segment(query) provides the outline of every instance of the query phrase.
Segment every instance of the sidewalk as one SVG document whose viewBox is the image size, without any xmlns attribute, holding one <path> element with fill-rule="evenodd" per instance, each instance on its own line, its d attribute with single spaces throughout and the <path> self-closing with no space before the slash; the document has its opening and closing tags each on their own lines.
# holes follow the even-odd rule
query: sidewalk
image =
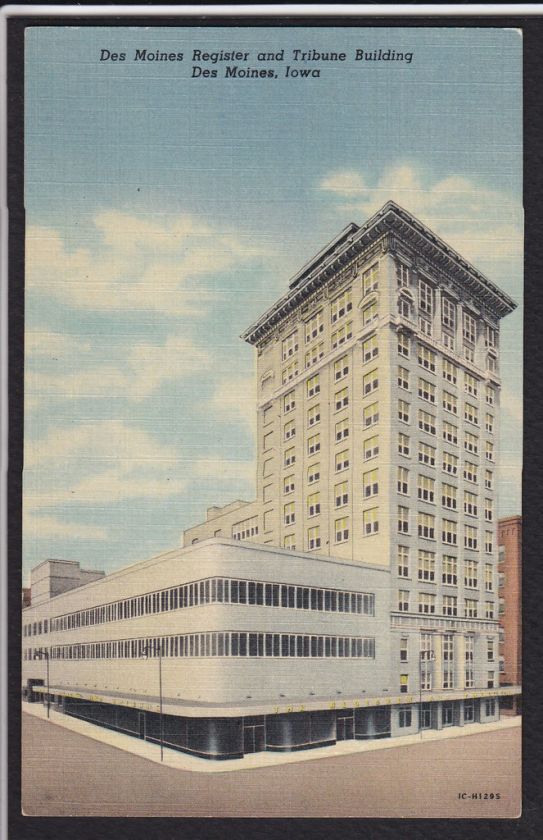
<svg viewBox="0 0 543 840">
<path fill-rule="evenodd" d="M 160 761 L 160 746 L 134 737 L 100 727 L 91 723 L 63 714 L 50 709 L 50 722 L 100 742 L 168 767 L 185 771 L 205 773 L 221 773 L 280 765 L 351 754 L 394 748 L 427 742 L 462 737 L 521 726 L 521 717 L 508 717 L 496 722 L 484 724 L 472 724 L 462 727 L 449 727 L 443 730 L 429 730 L 413 735 L 369 741 L 344 741 L 330 746 L 288 753 L 262 752 L 248 755 L 241 759 L 214 761 L 193 756 L 164 747 L 164 761 Z M 24 703 L 23 712 L 43 719 L 47 717 L 46 707 L 39 704 Z"/>
</svg>

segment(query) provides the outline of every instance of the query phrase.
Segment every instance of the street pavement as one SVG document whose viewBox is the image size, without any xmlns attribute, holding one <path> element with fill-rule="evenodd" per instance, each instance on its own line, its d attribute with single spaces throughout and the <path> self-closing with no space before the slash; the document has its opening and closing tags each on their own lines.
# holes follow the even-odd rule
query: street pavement
<svg viewBox="0 0 543 840">
<path fill-rule="evenodd" d="M 520 814 L 521 732 L 519 727 L 439 741 L 431 741 L 371 752 L 354 753 L 301 762 L 223 773 L 199 773 L 166 767 L 24 713 L 22 717 L 23 775 L 23 813 L 29 816 L 298 817 L 413 817 L 514 818 Z"/>
</svg>

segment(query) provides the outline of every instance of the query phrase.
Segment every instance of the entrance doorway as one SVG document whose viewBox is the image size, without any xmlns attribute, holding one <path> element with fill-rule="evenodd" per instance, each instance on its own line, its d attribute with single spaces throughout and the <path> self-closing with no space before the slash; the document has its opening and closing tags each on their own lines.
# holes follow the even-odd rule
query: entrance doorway
<svg viewBox="0 0 543 840">
<path fill-rule="evenodd" d="M 350 740 L 354 739 L 354 715 L 352 712 L 350 715 L 340 716 L 337 717 L 336 726 L 336 740 L 339 741 Z"/>
<path fill-rule="evenodd" d="M 243 737 L 243 750 L 244 754 L 259 752 L 265 750 L 265 729 L 264 724 L 244 724 Z"/>
</svg>

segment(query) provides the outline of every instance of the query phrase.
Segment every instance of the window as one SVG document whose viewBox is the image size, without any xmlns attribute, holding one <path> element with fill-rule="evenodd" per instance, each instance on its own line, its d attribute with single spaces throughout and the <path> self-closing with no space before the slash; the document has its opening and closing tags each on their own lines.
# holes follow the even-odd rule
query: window
<svg viewBox="0 0 543 840">
<path fill-rule="evenodd" d="M 485 446 L 485 457 L 487 461 L 493 462 L 494 460 L 494 447 L 492 442 L 488 441 L 486 441 Z"/>
<path fill-rule="evenodd" d="M 453 510 L 457 510 L 457 488 L 454 486 L 447 483 L 442 483 L 442 505 L 447 508 Z"/>
<path fill-rule="evenodd" d="M 402 357 L 408 358 L 410 354 L 410 340 L 408 335 L 401 331 L 398 335 L 398 352 Z"/>
<path fill-rule="evenodd" d="M 449 473 L 449 475 L 458 475 L 458 457 L 450 452 L 443 451 L 443 472 Z"/>
<path fill-rule="evenodd" d="M 316 363 L 324 356 L 324 343 L 320 342 L 308 350 L 305 355 L 305 367 L 307 368 Z"/>
<path fill-rule="evenodd" d="M 378 469 L 374 469 L 364 473 L 363 476 L 363 487 L 364 497 L 367 498 L 378 494 Z"/>
<path fill-rule="evenodd" d="M 335 507 L 338 508 L 348 504 L 349 499 L 348 490 L 348 482 L 344 481 L 335 485 L 334 492 L 335 503 Z"/>
<path fill-rule="evenodd" d="M 378 371 L 379 370 L 375 369 L 364 375 L 363 380 L 363 390 L 364 396 L 372 392 L 378 388 Z"/>
<path fill-rule="evenodd" d="M 465 403 L 464 410 L 464 418 L 466 422 L 469 422 L 475 425 L 479 425 L 478 411 L 476 407 L 468 403 Z"/>
<path fill-rule="evenodd" d="M 404 674 L 400 675 L 400 693 L 408 693 L 408 676 L 407 674 Z"/>
<path fill-rule="evenodd" d="M 492 434 L 494 430 L 494 416 L 487 412 L 485 415 L 485 431 L 490 434 Z"/>
<path fill-rule="evenodd" d="M 418 537 L 435 540 L 435 517 L 436 516 L 419 512 L 417 515 L 417 521 Z"/>
<path fill-rule="evenodd" d="M 349 288 L 336 297 L 331 304 L 331 322 L 334 323 L 347 313 L 352 310 L 352 290 Z"/>
<path fill-rule="evenodd" d="M 443 615 L 450 616 L 457 616 L 458 612 L 457 603 L 457 597 L 455 596 L 444 595 L 443 598 L 443 610 L 442 608 Z"/>
<path fill-rule="evenodd" d="M 487 387 L 486 385 L 486 401 L 487 405 L 492 406 L 494 406 L 495 402 L 495 390 L 492 386 L 488 385 Z"/>
<path fill-rule="evenodd" d="M 442 642 L 443 660 L 443 689 L 452 689 L 454 686 L 454 636 L 451 634 L 444 634 Z M 443 703 L 443 725 L 452 725 L 453 721 L 453 703 Z"/>
<path fill-rule="evenodd" d="M 469 345 L 465 344 L 463 349 L 463 353 L 466 360 L 472 363 L 476 362 L 475 361 L 475 356 L 474 347 Z"/>
<path fill-rule="evenodd" d="M 296 546 L 295 545 L 295 534 L 289 534 L 284 536 L 284 548 L 290 550 L 295 550 Z"/>
<path fill-rule="evenodd" d="M 349 436 L 349 421 L 346 419 L 344 419 L 335 424 L 335 441 L 338 442 L 345 439 Z"/>
<path fill-rule="evenodd" d="M 477 550 L 478 545 L 477 528 L 469 526 L 465 526 L 464 533 L 464 548 L 470 549 Z"/>
<path fill-rule="evenodd" d="M 418 612 L 425 614 L 435 614 L 435 610 L 436 596 L 433 594 L 420 592 L 418 598 Z"/>
<path fill-rule="evenodd" d="M 292 420 L 284 425 L 284 440 L 289 440 L 295 436 L 295 422 L 296 421 Z"/>
<path fill-rule="evenodd" d="M 371 509 L 363 511 L 363 531 L 366 536 L 378 533 L 379 528 L 378 517 L 378 508 L 376 507 Z"/>
<path fill-rule="evenodd" d="M 419 318 L 419 328 L 422 334 L 431 337 L 432 335 L 432 320 L 426 316 L 422 315 Z"/>
<path fill-rule="evenodd" d="M 474 396 L 478 396 L 478 389 L 479 381 L 469 373 L 464 372 L 464 389 L 465 393 Z"/>
<path fill-rule="evenodd" d="M 487 637 L 487 662 L 494 662 L 495 657 L 494 638 L 492 637 Z M 488 686 L 491 687 L 493 686 Z"/>
<path fill-rule="evenodd" d="M 491 470 L 485 470 L 485 489 L 488 490 L 492 490 L 493 488 L 493 474 Z"/>
<path fill-rule="evenodd" d="M 308 467 L 308 483 L 311 484 L 319 481 L 320 477 L 320 464 L 316 463 Z"/>
<path fill-rule="evenodd" d="M 419 279 L 418 288 L 419 286 L 419 311 L 431 316 L 433 313 L 433 303 L 434 295 L 432 286 L 422 279 Z"/>
<path fill-rule="evenodd" d="M 425 443 L 419 442 L 418 454 L 418 458 L 419 462 L 424 464 L 428 466 L 435 466 L 436 452 L 436 448 Z"/>
<path fill-rule="evenodd" d="M 449 545 L 457 545 L 457 522 L 443 518 L 442 521 L 442 543 Z"/>
<path fill-rule="evenodd" d="M 498 373 L 498 361 L 493 354 L 488 354 L 486 358 L 486 366 L 488 371 L 492 373 Z"/>
<path fill-rule="evenodd" d="M 295 524 L 295 504 L 296 503 L 292 502 L 284 505 L 284 525 Z"/>
<path fill-rule="evenodd" d="M 398 506 L 398 533 L 409 534 L 409 508 L 402 506 Z"/>
<path fill-rule="evenodd" d="M 378 355 L 378 340 L 377 335 L 374 334 L 365 340 L 362 345 L 363 361 L 365 363 L 377 357 Z"/>
<path fill-rule="evenodd" d="M 334 525 L 335 535 L 335 543 L 341 543 L 347 541 L 349 538 L 349 521 L 348 517 L 344 517 L 335 521 L 335 527 Z"/>
<path fill-rule="evenodd" d="M 408 287 L 410 280 L 410 268 L 406 265 L 400 262 L 396 262 L 396 269 L 397 287 Z"/>
<path fill-rule="evenodd" d="M 365 306 L 362 311 L 362 318 L 364 326 L 370 323 L 374 320 L 378 318 L 378 307 L 376 301 L 372 301 L 369 305 Z"/>
<path fill-rule="evenodd" d="M 352 322 L 349 322 L 342 326 L 332 333 L 331 340 L 331 345 L 332 349 L 335 349 L 343 344 L 347 341 L 352 337 Z"/>
<path fill-rule="evenodd" d="M 422 378 L 419 377 L 418 384 L 418 396 L 422 399 L 435 404 L 436 398 L 436 390 L 435 385 Z"/>
<path fill-rule="evenodd" d="M 497 330 L 485 324 L 485 348 L 497 348 L 498 339 L 498 335 Z"/>
<path fill-rule="evenodd" d="M 456 426 L 445 421 L 443 423 L 442 434 L 443 440 L 454 445 L 458 445 L 458 431 Z"/>
<path fill-rule="evenodd" d="M 379 454 L 379 440 L 377 435 L 376 435 L 365 440 L 363 446 L 363 454 L 364 460 L 368 460 L 375 457 Z"/>
<path fill-rule="evenodd" d="M 494 592 L 494 572 L 492 568 L 492 563 L 485 563 L 485 592 Z"/>
<path fill-rule="evenodd" d="M 435 582 L 435 553 L 423 550 L 418 550 L 418 581 Z"/>
<path fill-rule="evenodd" d="M 471 516 L 478 516 L 478 499 L 477 495 L 467 491 L 464 491 L 464 513 Z"/>
<path fill-rule="evenodd" d="M 464 617 L 469 618 L 477 618 L 477 607 L 478 603 L 477 600 L 471 599 L 465 599 L 464 604 Z"/>
<path fill-rule="evenodd" d="M 465 480 L 473 483 L 477 483 L 478 477 L 478 467 L 476 464 L 466 461 L 464 465 L 464 478 Z"/>
<path fill-rule="evenodd" d="M 423 367 L 431 372 L 435 373 L 436 367 L 436 354 L 432 351 L 423 345 L 419 344 L 418 347 L 418 363 Z"/>
<path fill-rule="evenodd" d="M 273 435 L 273 431 L 272 431 L 264 435 L 263 442 L 263 450 L 265 451 L 271 448 L 273 444 L 274 437 Z"/>
<path fill-rule="evenodd" d="M 295 331 L 282 340 L 282 360 L 284 361 L 294 354 L 298 349 L 298 340 L 297 331 Z"/>
<path fill-rule="evenodd" d="M 465 688 L 471 688 L 474 686 L 474 640 L 473 636 L 465 636 Z M 465 705 L 464 716 L 466 721 L 466 703 Z M 473 711 L 473 704 L 471 703 L 471 707 L 470 711 Z M 471 720 L 473 720 L 473 716 L 472 714 Z"/>
<path fill-rule="evenodd" d="M 455 556 L 447 555 L 443 555 L 442 568 L 442 583 L 448 585 L 457 585 L 457 559 Z"/>
<path fill-rule="evenodd" d="M 295 399 L 295 390 L 293 389 L 286 394 L 283 399 L 283 403 L 284 413 L 287 413 L 294 409 L 296 404 Z"/>
<path fill-rule="evenodd" d="M 476 338 L 476 323 L 475 318 L 465 311 L 463 311 L 463 335 L 464 341 L 468 342 L 471 344 L 475 344 Z"/>
<path fill-rule="evenodd" d="M 493 532 L 489 531 L 485 531 L 485 552 L 489 554 L 493 554 Z"/>
<path fill-rule="evenodd" d="M 398 299 L 398 312 L 400 316 L 406 319 L 411 320 L 412 307 L 413 305 L 411 299 L 406 295 L 404 295 L 400 292 Z"/>
<path fill-rule="evenodd" d="M 409 547 L 400 545 L 397 548 L 398 574 L 399 577 L 409 577 Z"/>
<path fill-rule="evenodd" d="M 282 384 L 285 384 L 296 376 L 297 376 L 299 372 L 298 366 L 298 362 L 299 361 L 295 360 L 285 367 L 282 372 Z"/>
<path fill-rule="evenodd" d="M 400 639 L 399 652 L 400 650 L 400 662 L 408 662 L 408 638 L 404 637 Z"/>
<path fill-rule="evenodd" d="M 308 410 L 307 416 L 308 428 L 320 422 L 321 417 L 320 414 L 320 405 L 318 404 Z"/>
<path fill-rule="evenodd" d="M 485 601 L 485 618 L 488 619 L 494 619 L 494 606 L 493 602 L 489 601 Z"/>
<path fill-rule="evenodd" d="M 232 525 L 232 539 L 243 540 L 248 539 L 253 536 L 258 535 L 258 517 L 256 516 Z M 153 610 L 154 613 L 156 610 Z"/>
<path fill-rule="evenodd" d="M 495 716 L 495 699 L 494 698 L 490 699 L 485 699 L 485 712 L 487 717 Z M 488 687 L 493 687 L 493 678 L 492 680 L 492 685 L 488 685 Z M 493 672 L 489 672 L 493 676 Z"/>
<path fill-rule="evenodd" d="M 399 432 L 398 439 L 398 450 L 399 454 L 406 456 L 410 456 L 410 447 L 409 436 Z"/>
<path fill-rule="evenodd" d="M 458 372 L 458 368 L 451 362 L 446 359 L 443 359 L 443 365 L 442 370 L 444 379 L 454 385 L 457 383 Z"/>
<path fill-rule="evenodd" d="M 347 375 L 349 371 L 349 357 L 346 355 L 339 359 L 334 362 L 334 380 L 337 381 Z"/>
<path fill-rule="evenodd" d="M 365 428 L 369 427 L 378 423 L 379 419 L 379 411 L 378 402 L 375 402 L 370 405 L 365 407 L 363 411 L 363 424 Z"/>
<path fill-rule="evenodd" d="M 436 435 L 436 423 L 435 416 L 419 408 L 418 413 L 418 426 L 420 430 L 432 435 Z"/>
<path fill-rule="evenodd" d="M 285 467 L 292 466 L 295 462 L 295 447 L 292 447 L 285 450 L 284 457 L 284 463 Z"/>
<path fill-rule="evenodd" d="M 409 370 L 402 366 L 398 366 L 398 386 L 404 389 L 409 390 Z"/>
<path fill-rule="evenodd" d="M 309 437 L 307 442 L 308 446 L 308 455 L 312 455 L 320 451 L 320 434 L 317 434 Z"/>
<path fill-rule="evenodd" d="M 442 325 L 452 331 L 454 331 L 456 327 L 456 304 L 445 296 L 442 296 Z"/>
<path fill-rule="evenodd" d="M 456 396 L 448 392 L 444 391 L 443 394 L 443 408 L 456 416 L 458 412 L 458 401 Z"/>
<path fill-rule="evenodd" d="M 409 612 L 409 591 L 405 590 L 399 590 L 398 595 L 398 611 Z"/>
<path fill-rule="evenodd" d="M 410 404 L 404 400 L 398 400 L 398 418 L 400 422 L 409 423 L 409 418 Z"/>
<path fill-rule="evenodd" d="M 311 317 L 312 318 L 305 323 L 305 340 L 307 344 L 324 331 L 324 324 L 323 313 L 322 310 Z"/>
<path fill-rule="evenodd" d="M 308 529 L 308 550 L 313 550 L 321 547 L 321 543 L 320 530 L 319 526 L 315 526 Z"/>
<path fill-rule="evenodd" d="M 349 450 L 344 450 L 335 455 L 335 471 L 338 472 L 348 468 L 349 466 Z"/>
<path fill-rule="evenodd" d="M 320 500 L 320 494 L 317 490 L 317 492 L 310 494 L 307 499 L 307 509 L 308 517 L 311 517 L 320 514 L 321 509 Z"/>
<path fill-rule="evenodd" d="M 485 498 L 484 515 L 485 521 L 489 522 L 493 522 L 493 503 L 491 499 Z"/>
<path fill-rule="evenodd" d="M 402 467 L 397 467 L 397 489 L 398 493 L 405 495 L 409 494 L 409 472 L 406 468 Z"/>
<path fill-rule="evenodd" d="M 378 280 L 379 266 L 377 262 L 364 272 L 362 275 L 363 287 L 363 294 L 365 295 L 378 289 Z"/>
<path fill-rule="evenodd" d="M 470 433 L 465 432 L 464 441 L 464 449 L 468 452 L 474 454 L 478 454 L 478 449 L 479 441 L 478 437 Z"/>
<path fill-rule="evenodd" d="M 433 504 L 435 500 L 435 479 L 419 474 L 417 481 L 417 495 L 419 500 L 425 501 Z"/>
<path fill-rule="evenodd" d="M 337 411 L 345 407 L 349 404 L 349 399 L 348 388 L 346 387 L 335 393 L 334 403 L 335 405 L 335 410 Z"/>
<path fill-rule="evenodd" d="M 294 474 L 284 477 L 284 481 L 283 488 L 284 494 L 288 494 L 294 492 L 295 489 Z"/>
<path fill-rule="evenodd" d="M 314 396 L 320 392 L 319 373 L 314 375 L 306 380 L 306 389 L 307 397 L 310 398 Z"/>
<path fill-rule="evenodd" d="M 464 583 L 465 587 L 470 588 L 477 588 L 478 584 L 477 566 L 477 562 L 473 560 L 466 560 L 464 563 Z"/>
</svg>

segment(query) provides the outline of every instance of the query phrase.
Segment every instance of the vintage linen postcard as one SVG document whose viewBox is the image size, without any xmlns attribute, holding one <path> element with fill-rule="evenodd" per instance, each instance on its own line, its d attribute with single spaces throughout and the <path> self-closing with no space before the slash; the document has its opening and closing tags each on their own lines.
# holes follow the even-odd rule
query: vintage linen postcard
<svg viewBox="0 0 543 840">
<path fill-rule="evenodd" d="M 25 30 L 25 196 L 24 551 L 22 631 L 22 810 L 27 816 L 258 817 L 518 817 L 520 812 L 520 616 L 522 336 L 522 32 L 511 28 L 446 26 L 169 25 L 150 20 L 146 26 L 34 25 Z"/>
</svg>

